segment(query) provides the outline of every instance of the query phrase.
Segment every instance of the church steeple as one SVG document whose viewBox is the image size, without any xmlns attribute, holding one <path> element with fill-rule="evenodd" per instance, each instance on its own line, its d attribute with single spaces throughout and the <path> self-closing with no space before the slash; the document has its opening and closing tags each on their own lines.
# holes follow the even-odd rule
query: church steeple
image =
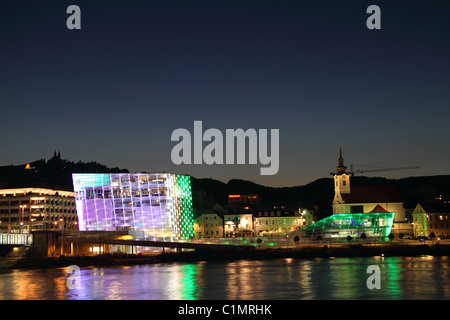
<svg viewBox="0 0 450 320">
<path fill-rule="evenodd" d="M 333 202 L 333 213 L 342 213 L 343 208 L 340 206 L 345 202 L 341 194 L 348 194 L 351 192 L 350 185 L 350 176 L 346 172 L 347 167 L 344 164 L 344 159 L 343 159 L 341 147 L 339 149 L 339 154 L 338 165 L 335 170 L 337 171 L 334 175 L 334 186 L 335 194 Z"/>
<path fill-rule="evenodd" d="M 339 153 L 338 166 L 336 167 L 337 173 L 338 175 L 345 174 L 346 172 L 347 167 L 344 164 L 344 159 L 343 159 L 341 147 L 339 149 Z"/>
</svg>

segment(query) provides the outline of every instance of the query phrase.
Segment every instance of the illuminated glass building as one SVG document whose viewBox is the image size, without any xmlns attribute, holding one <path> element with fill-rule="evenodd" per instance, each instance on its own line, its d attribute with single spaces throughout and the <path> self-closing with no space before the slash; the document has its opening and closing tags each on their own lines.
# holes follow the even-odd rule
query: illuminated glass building
<svg viewBox="0 0 450 320">
<path fill-rule="evenodd" d="M 368 239 L 374 239 L 383 241 L 386 240 L 391 231 L 394 219 L 395 212 L 388 212 L 378 205 L 369 213 L 346 213 L 334 214 L 317 222 L 303 228 L 291 234 L 291 238 L 297 236 L 305 238 L 311 238 L 316 239 L 319 235 L 323 240 L 330 239 L 345 239 L 350 235 L 353 239 L 360 238 L 361 234 L 364 233 Z"/>
<path fill-rule="evenodd" d="M 73 181 L 76 205 L 80 231 L 103 231 L 134 230 L 143 232 L 147 240 L 162 241 L 168 241 L 189 239 L 194 237 L 191 184 L 189 176 L 164 173 L 115 173 L 111 174 L 73 174 Z"/>
</svg>

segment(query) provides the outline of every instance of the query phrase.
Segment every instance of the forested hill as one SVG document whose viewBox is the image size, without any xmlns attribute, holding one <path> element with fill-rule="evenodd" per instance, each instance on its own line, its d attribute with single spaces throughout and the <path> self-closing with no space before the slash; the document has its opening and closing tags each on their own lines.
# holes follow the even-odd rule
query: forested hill
<svg viewBox="0 0 450 320">
<path fill-rule="evenodd" d="M 128 169 L 111 168 L 93 161 L 91 162 L 74 162 L 62 159 L 55 154 L 50 160 L 46 161 L 43 159 L 31 162 L 27 164 L 4 166 L 0 166 L 0 188 L 31 187 L 51 188 L 65 190 L 73 190 L 72 177 L 72 173 L 127 173 Z"/>
<path fill-rule="evenodd" d="M 260 185 L 252 182 L 238 179 L 233 179 L 225 183 L 221 181 L 209 178 L 199 179 L 191 176 L 193 192 L 202 192 L 206 200 L 204 205 L 210 207 L 217 203 L 223 206 L 227 206 L 227 198 L 229 194 L 259 194 L 263 203 L 278 204 L 300 203 L 309 208 L 316 206 L 329 211 L 334 194 L 333 178 L 320 178 L 305 185 L 289 187 L 273 187 Z M 73 190 L 72 179 L 72 173 L 127 173 L 128 169 L 111 168 L 96 162 L 74 162 L 66 160 L 55 154 L 49 161 L 42 159 L 27 164 L 4 166 L 0 167 L 0 188 L 29 187 L 39 187 L 56 188 L 66 190 Z M 351 177 L 351 185 L 391 185 L 396 186 L 399 192 L 405 199 L 405 206 L 409 207 L 426 198 L 430 198 L 441 195 L 450 197 L 450 175 L 443 175 L 439 176 L 432 176 L 412 177 L 400 179 L 372 178 L 361 176 Z"/>
<path fill-rule="evenodd" d="M 320 211 L 325 210 L 321 213 L 325 216 L 331 212 L 331 205 L 334 195 L 334 189 L 333 178 L 321 178 L 302 186 L 284 187 L 279 188 L 259 185 L 252 182 L 236 179 L 230 180 L 227 184 L 213 179 L 200 179 L 192 178 L 192 190 L 204 191 L 205 196 L 213 203 L 216 202 L 222 205 L 227 205 L 227 194 L 259 194 L 263 203 L 282 204 L 297 203 L 309 208 L 313 208 L 318 205 Z M 432 176 L 412 177 L 400 179 L 389 179 L 378 177 L 373 178 L 360 176 L 351 177 L 351 185 L 356 186 L 386 185 L 395 186 L 404 200 L 406 208 L 413 208 L 419 202 L 439 196 L 450 196 L 450 175 L 443 175 L 439 176 Z"/>
</svg>

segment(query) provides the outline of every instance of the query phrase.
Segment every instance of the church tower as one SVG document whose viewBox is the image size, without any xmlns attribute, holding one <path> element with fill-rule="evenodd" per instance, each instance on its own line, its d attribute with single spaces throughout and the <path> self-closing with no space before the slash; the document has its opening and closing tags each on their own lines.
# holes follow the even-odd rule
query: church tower
<svg viewBox="0 0 450 320">
<path fill-rule="evenodd" d="M 350 177 L 346 172 L 347 167 L 344 164 L 344 160 L 342 156 L 342 152 L 340 147 L 339 152 L 338 166 L 336 168 L 336 174 L 334 174 L 335 192 L 340 192 L 338 193 L 345 194 L 350 193 Z"/>
<path fill-rule="evenodd" d="M 336 172 L 334 175 L 334 185 L 335 195 L 333 201 L 333 213 L 341 213 L 344 208 L 340 205 L 345 202 L 340 194 L 350 194 L 350 176 L 346 172 L 347 167 L 344 165 L 344 161 L 341 148 L 340 147 L 339 152 L 338 166 L 336 168 Z"/>
</svg>

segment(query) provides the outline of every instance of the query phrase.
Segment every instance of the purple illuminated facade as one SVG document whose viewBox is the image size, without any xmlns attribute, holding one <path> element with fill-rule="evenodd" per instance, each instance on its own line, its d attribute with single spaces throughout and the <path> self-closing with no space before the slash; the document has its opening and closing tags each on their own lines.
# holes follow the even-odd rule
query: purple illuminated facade
<svg viewBox="0 0 450 320">
<path fill-rule="evenodd" d="M 120 173 L 118 174 L 73 174 L 73 183 L 80 231 L 105 231 L 128 230 L 143 231 L 147 240 L 162 241 L 170 241 L 194 238 L 191 184 L 189 176 L 164 173 Z"/>
</svg>

